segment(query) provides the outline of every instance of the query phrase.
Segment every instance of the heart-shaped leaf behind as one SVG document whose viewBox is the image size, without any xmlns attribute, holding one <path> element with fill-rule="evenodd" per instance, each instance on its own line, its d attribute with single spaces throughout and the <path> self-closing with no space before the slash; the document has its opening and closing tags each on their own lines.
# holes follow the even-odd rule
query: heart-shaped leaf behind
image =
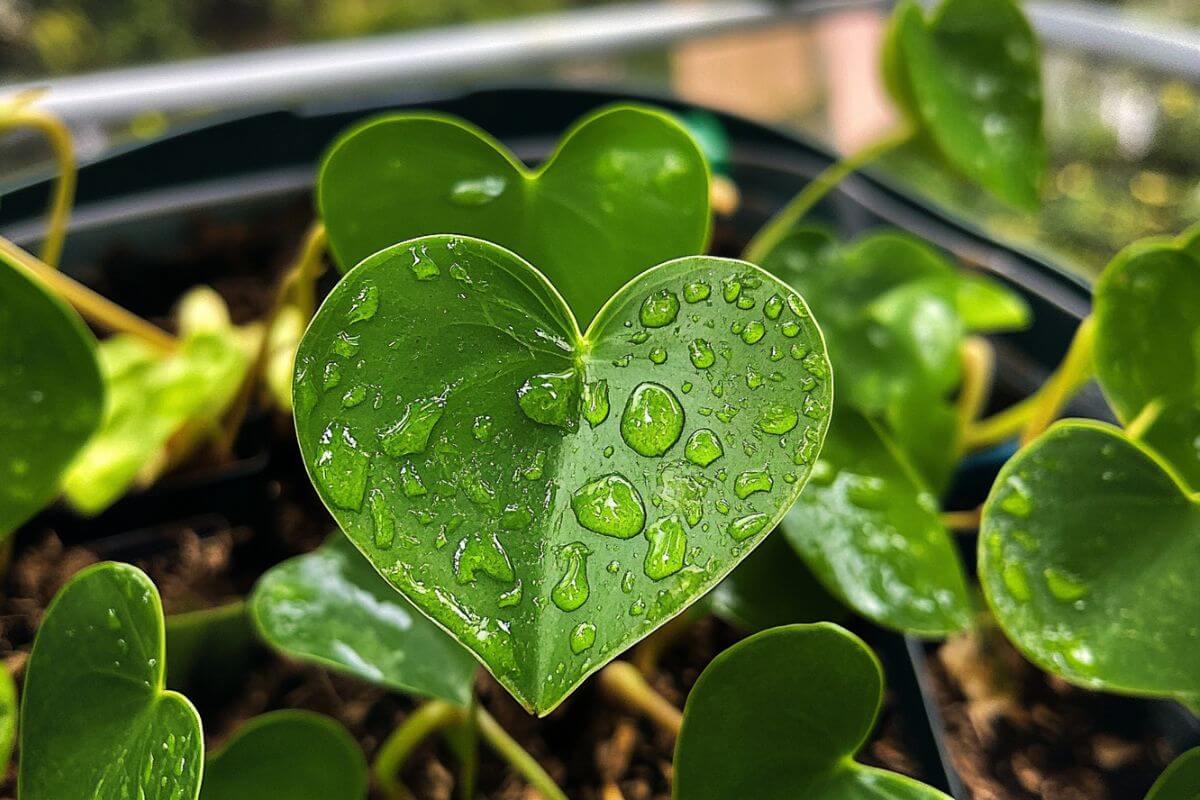
<svg viewBox="0 0 1200 800">
<path fill-rule="evenodd" d="M 1200 567 L 1200 506 L 1155 457 L 1109 425 L 1072 420 L 1058 424 L 1021 451 L 1002 470 L 984 507 L 979 553 L 979 575 L 987 598 L 1005 634 L 1034 662 L 1077 684 L 1127 693 L 1172 696 L 1194 700 L 1200 693 L 1200 595 L 1195 590 L 1195 577 Z"/>
<path fill-rule="evenodd" d="M 1170 463 L 1182 480 L 1195 491 L 1200 490 L 1200 448 L 1196 443 L 1200 436 L 1200 399 L 1190 400 L 1155 400 L 1147 406 L 1146 413 L 1136 428 L 1132 427 L 1127 431 L 1132 437 L 1151 448 Z"/>
<path fill-rule="evenodd" d="M 1194 748 L 1178 756 L 1166 769 L 1147 794 L 1145 800 L 1196 800 L 1200 795 L 1200 748 Z"/>
<path fill-rule="evenodd" d="M 704 594 L 768 533 L 796 499 L 820 448 L 827 425 L 833 383 L 820 332 L 799 294 L 745 261 L 705 257 L 682 258 L 650 269 L 615 294 L 583 335 L 556 290 L 528 263 L 497 245 L 465 237 L 431 236 L 387 248 L 350 271 L 325 301 L 300 345 L 294 391 L 298 438 L 311 477 L 339 524 L 385 578 L 471 650 L 525 706 L 546 714 L 589 674 Z"/>
<path fill-rule="evenodd" d="M 328 717 L 307 711 L 287 710 L 264 714 L 245 723 L 223 747 L 209 756 L 200 798 L 204 800 L 263 800 L 267 797 L 294 800 L 362 800 L 367 794 L 367 765 L 359 745 L 342 726 Z"/>
<path fill-rule="evenodd" d="M 317 551 L 287 560 L 265 573 L 255 586 L 250 602 L 251 614 L 260 633 L 270 645 L 294 657 L 321 664 L 406 693 L 444 699 L 464 706 L 469 702 L 476 661 L 463 647 L 417 610 L 383 579 L 342 533 L 337 533 Z"/>
<path fill-rule="evenodd" d="M 757 800 L 873 800 L 948 800 L 944 794 L 907 777 L 859 764 L 853 760 L 874 726 L 883 696 L 883 671 L 874 654 L 860 639 L 837 625 L 822 623 L 775 628 L 749 637 L 718 655 L 703 672 L 688 696 L 675 753 L 675 800 L 724 800 L 753 797 Z"/>
<path fill-rule="evenodd" d="M 497 141 L 461 119 L 425 113 L 394 114 L 371 120 L 349 131 L 332 146 L 321 168 L 317 194 L 333 253 L 344 271 L 386 246 L 422 235 L 456 233 L 500 243 L 534 264 L 547 276 L 582 323 L 588 322 L 613 293 L 639 273 L 663 260 L 705 252 L 711 223 L 708 194 L 709 172 L 704 156 L 684 127 L 669 114 L 647 107 L 622 105 L 604 108 L 581 119 L 564 136 L 554 153 L 540 169 L 531 171 Z"/>
<path fill-rule="evenodd" d="M 944 0 L 927 20 L 917 3 L 907 0 L 896 7 L 885 45 L 884 78 L 896 102 L 928 141 L 952 167 L 1005 201 L 1023 208 L 1036 207 L 1046 160 L 1038 43 L 1027 20 L 1014 0 Z"/>
<path fill-rule="evenodd" d="M 39 628 L 26 670 L 20 728 L 19 796 L 27 800 L 59 800 L 82 797 L 109 800 L 149 797 L 194 800 L 199 794 L 204 746 L 199 715 L 184 696 L 164 689 L 164 625 L 159 594 L 145 573 L 129 565 L 107 562 L 88 568 L 72 578 L 53 600 Z"/>
<path fill-rule="evenodd" d="M 99 425 L 104 405 L 104 389 L 96 359 L 94 337 L 73 310 L 51 294 L 4 255 L 0 253 L 0 421 L 0 521 L 0 537 L 13 531 L 57 495 L 62 473 Z"/>
</svg>

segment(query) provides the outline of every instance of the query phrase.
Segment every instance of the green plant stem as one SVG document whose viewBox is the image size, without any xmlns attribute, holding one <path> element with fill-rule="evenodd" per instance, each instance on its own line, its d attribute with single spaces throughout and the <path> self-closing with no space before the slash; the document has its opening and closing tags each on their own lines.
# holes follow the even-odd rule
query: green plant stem
<svg viewBox="0 0 1200 800">
<path fill-rule="evenodd" d="M 0 237 L 0 252 L 6 256 L 19 268 L 25 271 L 71 305 L 85 318 L 104 330 L 129 334 L 164 352 L 174 351 L 178 341 L 167 332 L 110 301 L 33 256 L 3 237 Z"/>
<path fill-rule="evenodd" d="M 758 263 L 783 240 L 819 201 L 845 178 L 889 152 L 898 148 L 911 140 L 914 135 L 914 129 L 905 126 L 857 152 L 829 166 L 810 182 L 757 232 L 745 249 L 744 257 L 753 263 Z"/>
<path fill-rule="evenodd" d="M 481 707 L 477 709 L 478 729 L 482 737 L 494 751 L 510 764 L 545 800 L 568 800 L 566 795 L 533 757 L 513 739 L 487 711 Z"/>
<path fill-rule="evenodd" d="M 960 449 L 965 441 L 968 431 L 978 418 L 986 404 L 989 396 L 994 375 L 995 355 L 994 350 L 986 338 L 978 336 L 972 336 L 964 340 L 960 348 L 963 374 L 962 384 L 956 403 L 956 414 L 958 422 Z"/>
<path fill-rule="evenodd" d="M 604 668 L 599 675 L 600 684 L 609 696 L 628 708 L 644 716 L 664 731 L 673 736 L 677 736 L 682 723 L 682 712 L 650 686 L 642 675 L 634 665 L 625 661 L 614 661 Z"/>
<path fill-rule="evenodd" d="M 982 508 L 978 507 L 970 510 L 941 512 L 940 519 L 943 525 L 948 529 L 955 532 L 971 532 L 977 530 L 981 523 Z"/>
<path fill-rule="evenodd" d="M 462 709 L 440 700 L 431 700 L 418 707 L 395 729 L 381 745 L 375 757 L 372 768 L 376 781 L 388 800 L 414 800 L 414 796 L 402 782 L 400 776 L 405 763 L 413 750 L 431 734 L 463 720 L 465 715 Z"/>
<path fill-rule="evenodd" d="M 17 99 L 6 114 L 0 115 L 0 131 L 22 128 L 30 128 L 42 134 L 50 144 L 58 169 L 56 181 L 47 216 L 47 227 L 40 258 L 48 265 L 57 269 L 63 249 L 68 221 L 73 203 L 77 179 L 77 166 L 72 135 L 67 125 L 54 115 L 28 104 L 31 100 Z"/>
<path fill-rule="evenodd" d="M 467 750 L 462 755 L 459 772 L 458 792 L 461 800 L 474 800 L 478 768 L 479 706 L 478 696 L 473 693 L 470 702 L 467 714 L 463 724 L 466 730 L 469 743 Z"/>
<path fill-rule="evenodd" d="M 1047 382 L 1046 392 L 1035 405 L 1021 434 L 1020 444 L 1025 445 L 1042 433 L 1057 417 L 1070 397 L 1093 376 L 1093 363 L 1092 354 L 1095 331 L 1095 318 L 1089 314 L 1078 327 L 1061 364 Z"/>
</svg>

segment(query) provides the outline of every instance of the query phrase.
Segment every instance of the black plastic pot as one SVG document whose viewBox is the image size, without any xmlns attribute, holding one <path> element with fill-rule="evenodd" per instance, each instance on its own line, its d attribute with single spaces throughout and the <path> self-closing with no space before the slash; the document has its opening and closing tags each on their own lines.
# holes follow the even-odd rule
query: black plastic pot
<svg viewBox="0 0 1200 800">
<path fill-rule="evenodd" d="M 340 131 L 365 115 L 396 107 L 417 106 L 460 115 L 491 132 L 531 163 L 547 155 L 563 130 L 581 114 L 629 95 L 608 92 L 537 88 L 506 88 L 445 95 L 399 96 L 384 104 L 310 107 L 250 115 L 186 131 L 85 166 L 80 175 L 77 209 L 64 257 L 64 269 L 87 282 L 101 285 L 117 301 L 149 316 L 163 315 L 177 294 L 206 276 L 146 273 L 144 265 L 172 251 L 197 213 L 248 222 L 307 201 L 317 157 Z M 1035 313 L 1031 329 L 998 338 L 998 397 L 1014 399 L 1034 390 L 1060 358 L 1089 305 L 1087 285 L 1031 255 L 998 244 L 973 227 L 919 201 L 876 178 L 856 174 L 827 198 L 815 212 L 846 237 L 880 225 L 901 226 L 999 277 L 1023 294 Z M 154 545 L 157 526 L 215 514 L 223 524 L 270 525 L 271 457 L 254 433 L 241 440 L 245 459 L 218 473 L 183 475 L 123 500 L 96 520 L 83 520 L 59 509 L 46 512 L 33 524 L 53 527 L 67 540 L 97 542 L 107 557 L 129 558 Z M 729 172 L 743 194 L 739 211 L 721 227 L 729 244 L 745 242 L 769 215 L 832 159 L 830 153 L 795 135 L 716 113 L 731 142 Z M 928 685 L 924 645 L 875 628 L 863 632 L 883 658 L 911 754 L 920 761 L 925 780 L 961 798 L 968 797 L 946 753 L 945 732 Z M 1133 731 L 1150 731 L 1180 748 L 1200 742 L 1200 722 L 1175 704 L 1122 698 Z M 28 246 L 36 241 L 50 184 L 42 183 L 11 191 L 0 206 L 0 232 Z M 967 508 L 977 505 L 1012 448 L 1001 447 L 971 459 L 961 471 L 951 493 L 950 507 Z M 1075 402 L 1071 413 L 1104 418 L 1108 411 L 1094 390 Z M 695 109 L 662 98 L 642 98 L 682 112 Z M 116 251 L 130 254 L 127 263 L 101 257 Z M 966 563 L 974 564 L 973 542 L 964 543 Z"/>
</svg>

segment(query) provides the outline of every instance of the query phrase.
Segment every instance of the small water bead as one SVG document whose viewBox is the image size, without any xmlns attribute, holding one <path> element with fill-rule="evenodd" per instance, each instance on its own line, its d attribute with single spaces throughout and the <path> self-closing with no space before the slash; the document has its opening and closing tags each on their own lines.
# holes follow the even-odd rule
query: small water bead
<svg viewBox="0 0 1200 800">
<path fill-rule="evenodd" d="M 1011 475 L 1007 482 L 1008 493 L 1003 496 L 999 502 L 1000 509 L 1017 517 L 1028 517 L 1032 510 L 1032 502 L 1028 488 L 1022 479 L 1016 475 Z"/>
<path fill-rule="evenodd" d="M 627 354 L 615 359 L 611 362 L 614 367 L 623 368 L 628 366 L 632 358 L 632 354 Z"/>
<path fill-rule="evenodd" d="M 711 293 L 711 289 L 708 283 L 701 281 L 696 281 L 686 285 L 684 289 L 684 299 L 690 304 L 701 302 L 709 298 Z"/>
<path fill-rule="evenodd" d="M 501 515 L 500 522 L 500 527 L 505 530 L 522 530 L 526 528 L 531 524 L 533 517 L 532 511 L 525 507 L 514 503 L 506 506 Z"/>
<path fill-rule="evenodd" d="M 643 566 L 645 574 L 654 581 L 660 581 L 682 569 L 687 547 L 687 535 L 681 519 L 675 514 L 653 522 L 646 530 L 645 535 L 650 542 Z"/>
<path fill-rule="evenodd" d="M 592 428 L 606 421 L 610 411 L 608 384 L 606 379 L 584 383 L 582 398 L 583 416 Z"/>
<path fill-rule="evenodd" d="M 688 440 L 685 446 L 685 456 L 689 461 L 702 467 L 707 467 L 722 456 L 724 452 L 720 441 L 716 433 L 710 429 L 702 428 L 695 431 Z"/>
<path fill-rule="evenodd" d="M 431 433 L 445 411 L 445 400 L 439 397 L 409 402 L 401 418 L 389 428 L 379 434 L 381 446 L 385 453 L 393 457 L 423 453 L 427 447 Z"/>
<path fill-rule="evenodd" d="M 351 388 L 344 394 L 341 401 L 344 408 L 352 408 L 357 406 L 363 402 L 366 398 L 367 391 L 365 386 L 359 385 Z"/>
<path fill-rule="evenodd" d="M 677 296 L 671 290 L 663 289 L 650 294 L 643 302 L 639 315 L 641 324 L 648 328 L 659 328 L 672 324 L 678 315 L 680 304 Z"/>
<path fill-rule="evenodd" d="M 574 408 L 579 384 L 575 370 L 570 369 L 563 372 L 532 375 L 517 390 L 517 399 L 522 410 L 528 418 L 540 424 L 569 428 L 575 424 Z"/>
<path fill-rule="evenodd" d="M 652 457 L 661 456 L 671 448 L 680 437 L 684 423 L 684 412 L 678 400 L 666 387 L 655 383 L 646 382 L 638 385 L 631 394 L 623 412 L 620 427 L 622 438 L 629 447 L 642 456 Z"/>
<path fill-rule="evenodd" d="M 385 550 L 392 546 L 395 536 L 395 521 L 384 494 L 378 489 L 372 489 L 368 497 L 368 505 L 370 510 L 374 533 L 373 537 L 375 545 L 378 549 Z"/>
<path fill-rule="evenodd" d="M 1087 584 L 1076 576 L 1066 571 L 1052 567 L 1047 567 L 1043 573 L 1048 590 L 1058 600 L 1064 602 L 1074 602 L 1084 597 L 1089 591 Z"/>
<path fill-rule="evenodd" d="M 754 307 L 756 303 L 755 298 L 748 294 L 743 294 L 737 298 L 735 304 L 738 309 L 744 310 L 748 310 Z"/>
<path fill-rule="evenodd" d="M 323 432 L 321 440 L 322 449 L 314 465 L 315 477 L 333 505 L 347 510 L 358 511 L 362 506 L 365 493 L 371 456 L 359 449 L 358 443 L 348 428 L 333 422 Z"/>
<path fill-rule="evenodd" d="M 802 359 L 802 363 L 805 368 L 813 376 L 819 379 L 822 379 L 828 376 L 828 368 L 827 363 L 823 357 L 817 352 L 807 352 Z"/>
<path fill-rule="evenodd" d="M 450 203 L 463 207 L 479 207 L 489 204 L 502 195 L 508 182 L 503 176 L 490 175 L 476 178 L 459 180 L 452 185 L 449 194 Z"/>
<path fill-rule="evenodd" d="M 799 420 L 799 416 L 795 409 L 779 403 L 772 403 L 765 406 L 761 412 L 757 423 L 760 430 L 766 433 L 780 435 L 786 434 L 795 428 Z"/>
<path fill-rule="evenodd" d="M 723 287 L 722 292 L 724 300 L 728 303 L 734 303 L 740 295 L 742 290 L 742 284 L 736 279 L 731 278 L 723 282 Z"/>
<path fill-rule="evenodd" d="M 571 496 L 571 505 L 576 519 L 581 526 L 597 533 L 623 539 L 632 538 L 641 532 L 645 524 L 645 508 L 639 492 L 624 476 L 614 473 L 592 481 L 578 488 Z"/>
<path fill-rule="evenodd" d="M 800 331 L 800 325 L 793 320 L 787 320 L 781 325 L 780 330 L 785 337 L 792 338 L 796 337 Z"/>
<path fill-rule="evenodd" d="M 740 321 L 734 321 L 729 328 L 731 332 L 736 335 L 740 335 L 745 329 L 745 325 Z"/>
<path fill-rule="evenodd" d="M 782 312 L 783 304 L 782 298 L 778 294 L 774 294 L 765 302 L 763 311 L 767 319 L 774 320 L 778 319 Z"/>
<path fill-rule="evenodd" d="M 744 342 L 748 344 L 754 344 L 760 341 L 764 336 L 766 332 L 765 326 L 759 320 L 753 320 L 747 323 L 740 336 Z"/>
<path fill-rule="evenodd" d="M 610 459 L 615 452 L 615 448 L 611 445 L 609 445 L 604 448 L 603 452 L 603 456 Z"/>
<path fill-rule="evenodd" d="M 492 486 L 477 473 L 470 472 L 460 477 L 460 485 L 470 501 L 487 509 L 495 504 L 496 492 Z"/>
<path fill-rule="evenodd" d="M 734 490 L 739 499 L 745 499 L 752 494 L 771 491 L 773 487 L 773 480 L 767 468 L 743 471 L 735 479 Z"/>
<path fill-rule="evenodd" d="M 640 330 L 626 336 L 626 339 L 633 344 L 642 344 L 649 340 L 650 334 L 644 330 Z"/>
<path fill-rule="evenodd" d="M 651 349 L 648 356 L 650 361 L 657 365 L 661 365 L 667 361 L 667 353 L 665 349 L 661 347 L 656 347 Z"/>
<path fill-rule="evenodd" d="M 605 569 L 611 574 L 617 574 L 621 571 L 621 567 L 620 562 L 616 560 L 611 560 Z"/>
<path fill-rule="evenodd" d="M 590 593 L 587 576 L 587 560 L 592 552 L 581 542 L 576 542 L 563 546 L 559 551 L 559 563 L 565 563 L 564 574 L 551 591 L 551 599 L 558 608 L 565 612 L 574 611 L 586 603 Z"/>
<path fill-rule="evenodd" d="M 747 369 L 745 377 L 746 387 L 752 390 L 760 388 L 763 384 L 764 380 L 762 375 L 752 367 Z"/>
<path fill-rule="evenodd" d="M 1031 592 L 1025 570 L 1018 562 L 1008 562 L 1002 568 L 1002 579 L 1010 595 L 1018 601 L 1023 602 L 1028 601 L 1031 597 Z"/>
<path fill-rule="evenodd" d="M 430 281 L 436 279 L 440 274 L 440 267 L 429 257 L 427 247 L 423 245 L 411 247 L 409 252 L 413 259 L 409 269 L 418 281 Z"/>
<path fill-rule="evenodd" d="M 379 305 L 379 288 L 371 283 L 365 283 L 356 295 L 346 315 L 347 324 L 352 325 L 356 323 L 370 321 L 377 313 Z"/>
<path fill-rule="evenodd" d="M 686 395 L 690 393 L 693 387 L 693 383 L 686 381 L 682 383 L 680 388 L 682 393 Z"/>
<path fill-rule="evenodd" d="M 539 480 L 544 476 L 545 456 L 545 452 L 539 449 L 534 455 L 532 463 L 521 472 L 522 476 L 529 481 L 534 481 Z"/>
<path fill-rule="evenodd" d="M 342 330 L 334 339 L 332 347 L 334 352 L 339 356 L 346 358 L 352 357 L 358 353 L 360 346 L 360 336 L 350 334 Z"/>
<path fill-rule="evenodd" d="M 497 605 L 501 608 L 506 608 L 513 607 L 519 604 L 522 598 L 523 587 L 522 586 L 522 581 L 518 580 L 512 588 L 498 596 Z"/>
<path fill-rule="evenodd" d="M 340 363 L 335 361 L 331 361 L 325 364 L 323 375 L 323 389 L 326 390 L 332 389 L 340 384 L 342 376 Z"/>
<path fill-rule="evenodd" d="M 400 469 L 401 488 L 406 497 L 411 499 L 427 494 L 427 488 L 414 467 L 408 464 L 403 464 Z"/>
<path fill-rule="evenodd" d="M 493 435 L 493 423 L 492 418 L 488 415 L 480 415 L 475 417 L 472 428 L 472 434 L 477 441 L 484 442 L 489 441 Z"/>
<path fill-rule="evenodd" d="M 762 531 L 769 521 L 769 517 L 761 512 L 741 517 L 731 521 L 726 528 L 728 534 L 736 541 L 740 542 L 752 537 Z"/>
<path fill-rule="evenodd" d="M 576 626 L 572 632 L 570 638 L 570 646 L 573 653 L 577 655 L 581 654 L 589 649 L 594 645 L 596 638 L 596 626 L 589 622 L 583 622 Z"/>
<path fill-rule="evenodd" d="M 621 587 L 623 592 L 627 594 L 631 592 L 635 584 L 635 574 L 631 571 L 626 571 L 622 579 Z"/>
<path fill-rule="evenodd" d="M 698 338 L 692 341 L 689 345 L 689 353 L 692 364 L 698 369 L 707 369 L 715 363 L 715 354 L 710 343 L 704 339 Z"/>
</svg>

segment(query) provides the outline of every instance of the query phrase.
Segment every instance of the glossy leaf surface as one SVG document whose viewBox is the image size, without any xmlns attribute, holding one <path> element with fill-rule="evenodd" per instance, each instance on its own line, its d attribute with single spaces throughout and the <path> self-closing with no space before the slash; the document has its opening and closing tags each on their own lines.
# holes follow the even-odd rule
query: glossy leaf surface
<svg viewBox="0 0 1200 800">
<path fill-rule="evenodd" d="M 262 637 L 275 648 L 294 657 L 320 664 L 383 686 L 419 696 L 441 698 L 464 706 L 469 702 L 476 660 L 460 645 L 414 607 L 381 576 L 344 535 L 337 533 L 314 553 L 295 557 L 269 570 L 256 585 L 250 602 L 251 614 Z"/>
<path fill-rule="evenodd" d="M 1000 474 L 984 509 L 979 555 L 979 573 L 985 594 L 1003 630 L 1031 660 L 1077 684 L 1126 693 L 1171 696 L 1193 701 L 1200 692 L 1200 626 L 1200 595 L 1195 590 L 1195 576 L 1200 568 L 1200 505 L 1157 460 L 1111 425 L 1072 420 L 1058 424 L 1010 460 Z"/>
<path fill-rule="evenodd" d="M 851 409 L 838 408 L 807 488 L 782 523 L 782 531 L 827 589 L 861 614 L 882 625 L 913 634 L 936 636 L 962 629 L 969 623 L 970 605 L 965 574 L 951 535 L 940 521 L 938 501 L 921 484 L 914 472 L 883 431 Z"/>
<path fill-rule="evenodd" d="M 95 354 L 95 339 L 76 313 L 0 255 L 0 421 L 0 520 L 0 536 L 10 533 L 57 496 L 63 472 L 100 423 L 104 402 L 104 390 Z"/>
<path fill-rule="evenodd" d="M 21 712 L 19 796 L 27 800 L 59 800 L 81 796 L 98 800 L 127 800 L 141 796 L 194 800 L 199 794 L 204 746 L 199 716 L 186 697 L 164 689 L 164 624 L 159 594 L 147 576 L 132 566 L 109 562 L 90 567 L 72 578 L 53 600 L 39 628 L 27 668 Z"/>
<path fill-rule="evenodd" d="M 1046 157 L 1038 42 L 1015 0 L 943 0 L 927 20 L 917 3 L 907 0 L 896 7 L 885 48 L 885 78 L 896 102 L 943 158 L 959 172 L 1007 202 L 1023 208 L 1036 208 Z"/>
<path fill-rule="evenodd" d="M 350 272 L 325 301 L 300 346 L 294 395 L 300 449 L 318 490 L 340 525 L 385 578 L 474 652 L 526 707 L 545 714 L 592 672 L 709 591 L 770 531 L 799 494 L 824 437 L 833 386 L 821 334 L 799 295 L 751 264 L 697 256 L 655 266 L 618 292 L 583 334 L 563 301 L 542 275 L 510 251 L 480 240 L 438 235 L 404 243 L 373 256 Z"/>
<path fill-rule="evenodd" d="M 1200 748 L 1194 748 L 1178 756 L 1167 768 L 1147 794 L 1145 800 L 1196 800 L 1200 795 Z"/>
<path fill-rule="evenodd" d="M 307 711 L 291 710 L 266 713 L 245 723 L 224 746 L 209 756 L 201 795 L 201 800 L 261 800 L 265 798 L 286 798 L 290 800 L 363 800 L 367 792 L 367 765 L 359 745 L 342 726 L 328 717 Z"/>
<path fill-rule="evenodd" d="M 710 228 L 708 167 L 695 141 L 673 116 L 644 106 L 613 106 L 588 115 L 569 130 L 545 165 L 532 171 L 489 135 L 457 118 L 421 113 L 394 114 L 369 121 L 348 132 L 332 147 L 322 167 L 318 185 L 319 203 L 335 258 L 344 271 L 380 249 L 414 237 L 436 234 L 462 234 L 498 243 L 537 265 L 563 296 L 582 324 L 586 324 L 606 300 L 637 273 L 665 260 L 705 252 Z"/>
<path fill-rule="evenodd" d="M 883 674 L 878 660 L 862 641 L 837 625 L 824 623 L 775 628 L 747 638 L 717 656 L 701 675 L 689 695 L 676 748 L 674 796 L 677 800 L 724 800 L 753 797 L 757 800 L 858 800 L 947 800 L 945 795 L 914 780 L 855 762 L 853 757 L 865 743 L 875 723 L 883 696 Z"/>
</svg>

